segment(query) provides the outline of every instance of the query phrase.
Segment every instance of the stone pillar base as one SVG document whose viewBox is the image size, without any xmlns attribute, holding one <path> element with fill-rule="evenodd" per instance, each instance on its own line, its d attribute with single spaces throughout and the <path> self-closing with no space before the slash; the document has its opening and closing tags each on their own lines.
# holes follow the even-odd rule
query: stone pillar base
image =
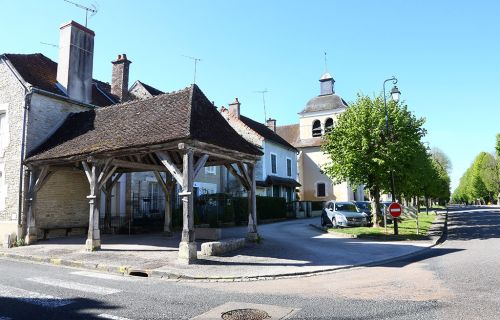
<svg viewBox="0 0 500 320">
<path fill-rule="evenodd" d="M 251 242 L 255 242 L 259 241 L 260 237 L 258 233 L 256 232 L 248 232 L 246 238 L 246 240 Z"/>
<path fill-rule="evenodd" d="M 86 252 L 87 251 L 95 251 L 100 249 L 101 248 L 101 244 L 100 240 L 96 239 L 87 239 L 85 245 Z"/>
<path fill-rule="evenodd" d="M 26 245 L 30 245 L 36 243 L 38 239 L 37 233 L 37 229 L 35 228 L 30 228 L 28 231 L 26 236 L 25 237 L 25 243 Z"/>
<path fill-rule="evenodd" d="M 197 258 L 197 252 L 196 243 L 194 242 L 179 242 L 179 247 L 178 262 L 182 264 L 192 264 L 196 262 Z"/>
</svg>

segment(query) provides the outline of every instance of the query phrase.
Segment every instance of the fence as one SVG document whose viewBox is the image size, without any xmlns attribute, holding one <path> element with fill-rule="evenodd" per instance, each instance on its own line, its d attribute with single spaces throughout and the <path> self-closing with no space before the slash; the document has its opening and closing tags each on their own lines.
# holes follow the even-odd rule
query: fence
<svg viewBox="0 0 500 320">
<path fill-rule="evenodd" d="M 208 194 L 194 197 L 194 204 L 193 206 L 195 225 L 198 226 L 202 225 L 211 227 L 215 227 L 237 225 L 245 225 L 248 221 L 248 197 L 242 197 L 234 196 L 227 194 L 217 193 L 215 194 Z M 148 231 L 161 231 L 164 225 L 165 197 L 140 197 L 134 194 L 132 198 L 131 214 L 123 216 L 115 216 L 111 217 L 111 228 L 122 233 Z M 263 220 L 288 218 L 294 207 L 283 198 L 257 196 L 256 200 L 257 208 L 257 217 L 258 221 Z M 182 227 L 182 197 L 177 195 L 172 203 L 172 224 L 174 228 L 179 229 Z M 101 216 L 100 223 L 104 227 L 104 218 Z"/>
</svg>

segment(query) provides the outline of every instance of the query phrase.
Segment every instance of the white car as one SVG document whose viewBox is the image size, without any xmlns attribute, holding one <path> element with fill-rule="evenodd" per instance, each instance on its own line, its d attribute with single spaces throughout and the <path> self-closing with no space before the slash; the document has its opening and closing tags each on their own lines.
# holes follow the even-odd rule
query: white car
<svg viewBox="0 0 500 320">
<path fill-rule="evenodd" d="M 351 202 L 344 202 L 328 201 L 325 205 L 325 207 L 322 212 L 321 219 L 321 226 L 344 227 L 354 227 L 367 226 L 368 223 L 367 214 L 362 212 L 359 212 L 355 204 Z"/>
</svg>

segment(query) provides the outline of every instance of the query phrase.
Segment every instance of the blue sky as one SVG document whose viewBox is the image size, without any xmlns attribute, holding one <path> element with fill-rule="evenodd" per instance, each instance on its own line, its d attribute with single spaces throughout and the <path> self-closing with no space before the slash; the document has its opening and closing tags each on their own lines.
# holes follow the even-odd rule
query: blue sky
<svg viewBox="0 0 500 320">
<path fill-rule="evenodd" d="M 456 186 L 460 177 L 480 151 L 493 152 L 496 134 L 500 132 L 497 93 L 499 89 L 500 61 L 499 21 L 500 1 L 433 1 L 429 0 L 413 1 L 271 1 L 267 0 L 237 1 L 149 1 L 79 0 L 82 5 L 98 4 L 99 12 L 89 20 L 89 27 L 95 31 L 94 77 L 108 83 L 111 78 L 111 62 L 119 53 L 126 53 L 131 61 L 131 83 L 138 79 L 165 91 L 173 91 L 189 86 L 193 78 L 193 63 L 182 55 L 202 58 L 198 66 L 197 84 L 217 106 L 226 105 L 237 97 L 242 103 L 242 113 L 260 121 L 264 120 L 262 96 L 254 91 L 267 89 L 266 99 L 267 115 L 277 119 L 278 125 L 297 123 L 299 113 L 309 99 L 319 94 L 319 78 L 324 70 L 323 52 L 328 52 L 328 68 L 336 81 L 336 92 L 349 102 L 354 100 L 358 92 L 373 95 L 381 92 L 383 80 L 395 75 L 404 100 L 417 116 L 425 117 L 428 134 L 424 140 L 441 149 L 451 158 L 453 164 L 452 187 Z M 58 27 L 71 19 L 84 24 L 84 11 L 62 0 L 34 1 L 23 0 L 11 1 L 0 0 L 3 14 L 0 24 L 1 52 L 16 53 L 41 52 L 57 62 L 58 49 L 39 42 L 58 44 Z"/>
</svg>

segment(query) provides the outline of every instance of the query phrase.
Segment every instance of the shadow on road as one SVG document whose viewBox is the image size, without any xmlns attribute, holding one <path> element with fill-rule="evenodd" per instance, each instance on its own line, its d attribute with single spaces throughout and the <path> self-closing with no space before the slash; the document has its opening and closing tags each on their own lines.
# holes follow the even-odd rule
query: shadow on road
<svg viewBox="0 0 500 320">
<path fill-rule="evenodd" d="M 373 267 L 377 267 L 381 266 L 386 267 L 401 268 L 413 263 L 423 261 L 428 259 L 458 252 L 465 250 L 463 249 L 459 249 L 437 248 L 432 248 L 421 253 L 410 256 L 406 258 L 399 258 L 396 260 L 391 262 L 371 265 Z"/>
<path fill-rule="evenodd" d="M 0 297 L 0 319 L 104 319 L 101 317 L 88 313 L 87 310 L 116 310 L 122 308 L 114 306 L 95 300 L 83 298 L 68 299 L 34 298 L 20 298 Z"/>
</svg>

